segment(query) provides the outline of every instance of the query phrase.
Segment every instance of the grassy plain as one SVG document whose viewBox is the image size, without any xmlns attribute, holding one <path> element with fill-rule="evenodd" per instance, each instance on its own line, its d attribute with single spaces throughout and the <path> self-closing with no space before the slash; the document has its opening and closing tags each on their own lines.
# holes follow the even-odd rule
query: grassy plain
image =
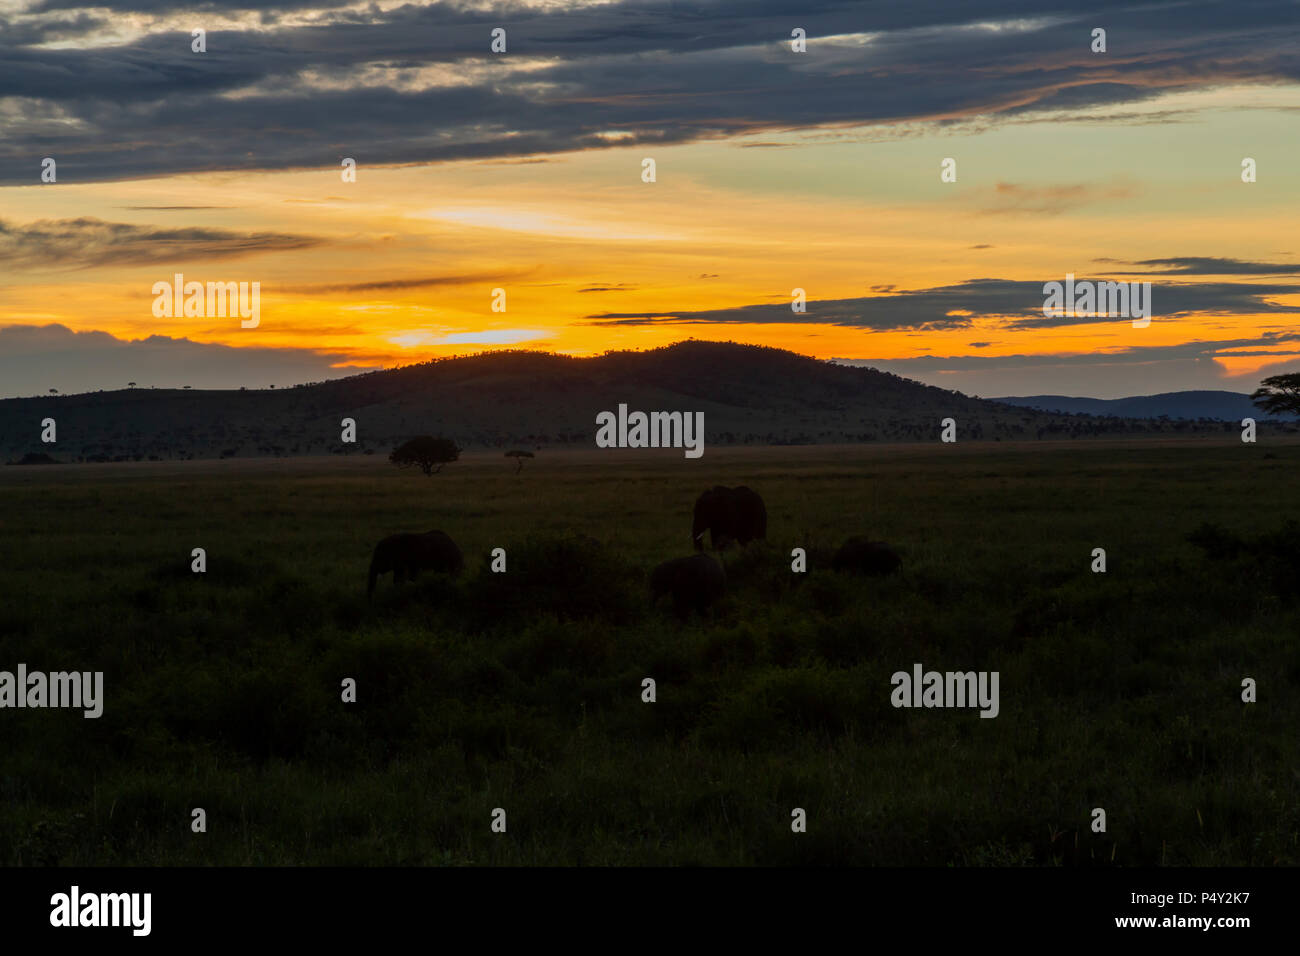
<svg viewBox="0 0 1300 956">
<path fill-rule="evenodd" d="M 1264 865 L 1300 863 L 1300 614 L 1296 589 L 1248 556 L 1215 563 L 1185 539 L 1204 520 L 1251 535 L 1300 517 L 1300 444 L 1207 441 L 1050 443 L 710 449 L 696 462 L 671 452 L 543 452 L 519 474 L 499 455 L 467 455 L 433 478 L 396 470 L 380 456 L 0 468 L 0 669 L 104 671 L 103 717 L 53 710 L 0 710 L 0 864 L 1115 864 Z M 689 553 L 690 508 L 697 493 L 715 483 L 752 485 L 768 502 L 769 547 L 724 555 L 732 589 L 711 619 L 680 622 L 645 594 L 645 575 L 656 562 Z M 370 605 L 363 590 L 371 547 L 387 533 L 445 529 L 466 552 L 468 571 L 455 583 L 429 576 L 395 589 L 385 578 Z M 998 670 L 1001 714 L 892 708 L 890 675 L 920 662 L 929 670 Z M 842 539 L 859 532 L 896 544 L 905 559 L 901 574 L 877 581 L 833 574 L 825 559 Z M 791 574 L 790 548 L 809 547 L 810 571 Z M 491 548 L 507 549 L 506 575 L 485 571 Z M 189 572 L 194 547 L 207 549 L 207 574 Z M 1258 704 L 1240 700 L 1242 678 L 1258 681 Z M 207 833 L 190 832 L 193 807 L 207 811 Z M 1089 571 L 1095 547 L 1107 549 L 1107 573 Z M 807 810 L 807 833 L 790 832 L 794 807 Z M 358 681 L 357 703 L 341 702 L 340 682 Z M 642 703 L 642 678 L 656 678 L 657 702 Z M 1106 833 L 1089 830 L 1094 807 L 1107 810 Z M 506 809 L 507 833 L 490 832 L 491 812 Z M 598 550 L 572 544 L 575 533 L 597 538 Z"/>
</svg>

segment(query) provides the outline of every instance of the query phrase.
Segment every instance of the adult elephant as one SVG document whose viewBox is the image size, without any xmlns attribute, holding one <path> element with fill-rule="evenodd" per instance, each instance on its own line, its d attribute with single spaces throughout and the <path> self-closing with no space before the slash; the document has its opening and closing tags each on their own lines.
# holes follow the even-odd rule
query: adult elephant
<svg viewBox="0 0 1300 956">
<path fill-rule="evenodd" d="M 732 488 L 716 486 L 701 495 L 695 503 L 692 530 L 692 538 L 697 551 L 703 551 L 703 539 L 706 532 L 711 534 L 712 545 L 715 550 L 725 548 L 732 540 L 744 546 L 751 541 L 766 539 L 767 516 L 763 498 L 745 485 Z"/>
<path fill-rule="evenodd" d="M 463 569 L 463 557 L 460 549 L 448 535 L 438 529 L 425 533 L 403 533 L 392 535 L 380 541 L 374 550 L 369 570 L 367 596 L 372 596 L 378 576 L 391 571 L 395 585 L 404 579 L 413 580 L 421 570 L 430 570 L 456 575 Z"/>
</svg>

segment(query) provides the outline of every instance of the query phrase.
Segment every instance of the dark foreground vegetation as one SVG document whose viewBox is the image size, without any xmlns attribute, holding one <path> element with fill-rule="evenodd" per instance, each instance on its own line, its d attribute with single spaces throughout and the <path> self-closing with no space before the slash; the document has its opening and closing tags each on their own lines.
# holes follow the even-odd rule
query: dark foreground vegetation
<svg viewBox="0 0 1300 956">
<path fill-rule="evenodd" d="M 712 450 L 698 463 L 673 455 L 541 456 L 521 475 L 497 454 L 469 455 L 434 480 L 393 470 L 382 458 L 293 462 L 53 466 L 0 473 L 0 669 L 104 670 L 105 711 L 0 710 L 0 864 L 1296 864 L 1300 856 L 1300 583 L 1285 520 L 1300 517 L 1300 445 L 1185 444 L 1156 447 L 1098 444 Z M 712 484 L 753 486 L 768 506 L 767 543 L 722 553 L 729 591 L 707 614 L 678 619 L 670 602 L 651 603 L 647 572 L 663 560 L 691 554 L 691 505 Z M 892 708 L 890 675 L 913 667 L 1000 672 L 1000 714 Z M 387 534 L 444 529 L 465 553 L 464 573 L 365 590 L 373 546 Z M 835 548 L 853 533 L 897 547 L 902 568 L 878 579 L 831 570 Z M 790 573 L 792 547 L 807 547 L 809 572 Z M 507 573 L 488 571 L 489 552 L 506 548 Z M 207 549 L 207 573 L 190 572 L 193 548 Z M 1258 703 L 1241 702 L 1241 681 L 1258 681 Z M 792 809 L 807 810 L 807 833 L 791 833 Z M 207 833 L 190 832 L 193 808 L 207 811 Z M 1107 549 L 1107 573 L 1089 571 L 1097 547 Z M 496 807 L 507 810 L 507 833 L 489 829 Z M 1095 807 L 1108 815 L 1104 835 L 1088 828 Z M 356 679 L 357 702 L 341 702 L 343 679 Z M 657 681 L 657 702 L 642 702 L 645 677 Z"/>
</svg>

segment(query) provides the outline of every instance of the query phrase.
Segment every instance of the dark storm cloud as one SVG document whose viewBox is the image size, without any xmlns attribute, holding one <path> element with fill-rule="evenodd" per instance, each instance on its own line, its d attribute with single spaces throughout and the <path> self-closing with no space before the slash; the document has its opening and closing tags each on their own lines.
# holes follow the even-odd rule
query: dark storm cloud
<svg viewBox="0 0 1300 956">
<path fill-rule="evenodd" d="M 1225 4 L 1209 0 L 1168 6 L 1129 2 L 924 2 L 866 5 L 814 1 L 800 5 L 767 2 L 619 3 L 574 10 L 534 10 L 506 4 L 478 11 L 445 4 L 351 11 L 301 0 L 255 0 L 195 7 L 181 2 L 42 0 L 40 18 L 18 18 L 0 28 L 0 95 L 35 100 L 0 142 L 0 182 L 34 182 L 40 156 L 57 156 L 61 182 L 90 181 L 212 169 L 254 169 L 333 165 L 346 155 L 374 164 L 503 157 L 610 146 L 600 133 L 620 129 L 641 145 L 827 125 L 988 116 L 1011 119 L 1043 106 L 1066 110 L 1139 101 L 1169 89 L 1237 82 L 1267 83 L 1298 78 L 1296 5 L 1278 0 Z M 208 33 L 208 53 L 191 54 L 188 32 L 152 33 L 122 46 L 35 49 L 35 41 L 103 29 L 91 9 L 186 13 L 186 24 L 206 11 L 251 11 L 259 28 Z M 440 64 L 472 83 L 411 90 L 412 70 Z M 1094 56 L 1088 50 L 1090 29 L 1099 24 L 1109 29 L 1110 55 Z M 498 25 L 508 28 L 509 54 L 489 54 L 489 31 Z M 808 33 L 808 53 L 792 54 L 788 40 L 795 25 Z M 288 25 L 281 16 L 311 10 L 312 25 Z M 832 39 L 858 33 L 873 34 L 866 44 Z M 303 79 L 308 72 L 327 79 L 329 89 Z M 538 69 L 515 69 L 530 59 Z"/>
<path fill-rule="evenodd" d="M 125 13 L 144 14 L 160 14 L 175 12 L 199 15 L 207 13 L 224 14 L 246 11 L 267 13 L 277 11 L 293 12 L 312 9 L 325 10 L 350 5 L 354 0 L 238 0 L 234 2 L 222 2 L 218 0 L 200 0 L 194 3 L 183 0 L 40 0 L 28 8 L 31 13 L 43 13 L 54 10 L 78 9 L 89 6 Z"/>
<path fill-rule="evenodd" d="M 928 331 L 969 327 L 975 319 L 1005 318 L 1009 329 L 1026 329 L 1129 320 L 1090 316 L 1044 317 L 1044 283 L 1065 280 L 1062 275 L 1035 282 L 982 278 L 942 287 L 839 300 L 808 300 L 806 313 L 792 313 L 789 301 L 778 304 L 755 304 L 725 309 L 683 312 L 600 313 L 588 316 L 589 324 L 618 326 L 736 324 L 825 324 L 882 331 L 906 329 Z M 1269 297 L 1300 294 L 1300 285 L 1225 283 L 1168 284 L 1152 282 L 1151 305 L 1153 318 L 1195 314 L 1300 314 L 1300 309 L 1266 301 Z M 1101 278 L 1077 276 L 1075 281 L 1107 281 Z"/>
<path fill-rule="evenodd" d="M 86 12 L 80 12 L 74 15 L 62 14 L 54 16 L 44 15 L 40 19 L 17 23 L 0 20 L 0 49 L 75 39 L 108 27 L 108 19 Z"/>
</svg>

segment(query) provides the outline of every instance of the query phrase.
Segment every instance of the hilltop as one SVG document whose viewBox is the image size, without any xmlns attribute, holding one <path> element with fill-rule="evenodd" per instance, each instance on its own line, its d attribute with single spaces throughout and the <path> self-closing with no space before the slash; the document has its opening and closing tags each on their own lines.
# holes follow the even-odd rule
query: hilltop
<svg viewBox="0 0 1300 956">
<path fill-rule="evenodd" d="M 525 350 L 500 351 L 439 360 L 286 389 L 196 390 L 131 389 L 0 401 L 0 457 L 13 461 L 35 452 L 50 452 L 58 461 L 156 459 L 386 452 L 411 435 L 426 433 L 453 438 L 464 448 L 593 446 L 596 414 L 625 402 L 631 410 L 704 411 L 707 445 L 742 444 L 763 445 L 935 440 L 943 417 L 957 419 L 960 440 L 1020 439 L 1223 432 L 1222 426 L 1151 422 L 1052 413 L 969 397 L 870 368 L 839 365 L 770 347 L 691 340 L 652 350 L 611 352 L 597 357 L 579 358 Z M 41 445 L 40 422 L 48 417 L 57 421 L 58 444 Z M 340 444 L 341 419 L 356 419 L 358 443 Z"/>
</svg>

